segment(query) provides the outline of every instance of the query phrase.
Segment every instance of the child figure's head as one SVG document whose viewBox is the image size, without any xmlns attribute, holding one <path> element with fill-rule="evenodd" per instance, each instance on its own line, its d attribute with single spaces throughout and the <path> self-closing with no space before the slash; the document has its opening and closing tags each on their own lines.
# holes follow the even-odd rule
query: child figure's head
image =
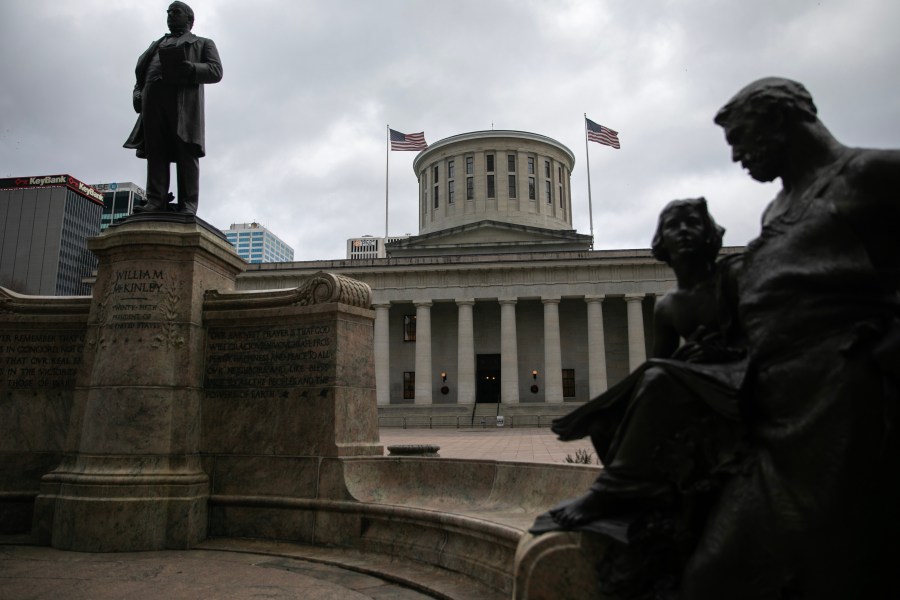
<svg viewBox="0 0 900 600">
<path fill-rule="evenodd" d="M 714 262 L 721 247 L 725 229 L 717 225 L 709 213 L 705 198 L 701 197 L 670 201 L 660 213 L 657 230 L 654 235 L 651 248 L 653 257 L 670 265 L 674 256 L 687 254 L 695 255 L 697 259 L 710 263 Z"/>
</svg>

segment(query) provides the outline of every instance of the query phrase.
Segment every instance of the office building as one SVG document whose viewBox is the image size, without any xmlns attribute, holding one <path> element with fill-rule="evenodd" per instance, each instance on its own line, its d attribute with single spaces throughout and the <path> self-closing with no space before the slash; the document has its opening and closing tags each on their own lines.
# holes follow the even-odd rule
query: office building
<svg viewBox="0 0 900 600">
<path fill-rule="evenodd" d="M 146 193 L 144 189 L 130 182 L 96 184 L 92 186 L 103 195 L 104 206 L 101 218 L 101 231 L 105 230 L 112 222 L 126 217 L 132 214 L 135 206 L 143 205 L 146 201 Z"/>
<path fill-rule="evenodd" d="M 256 222 L 248 223 L 232 224 L 227 230 L 222 230 L 228 240 L 236 249 L 239 256 L 249 263 L 289 262 L 293 260 L 294 250 L 268 229 Z"/>
<path fill-rule="evenodd" d="M 410 237 L 410 233 L 402 236 L 394 236 L 386 238 L 367 235 L 357 238 L 352 238 L 347 240 L 347 249 L 346 258 L 353 260 L 380 258 L 385 258 L 387 255 L 385 244 L 402 240 Z"/>
<path fill-rule="evenodd" d="M 90 293 L 90 286 L 82 281 L 90 276 L 97 264 L 95 256 L 87 249 L 86 239 L 100 234 L 100 220 L 104 205 L 103 195 L 90 186 L 69 175 L 15 177 L 0 180 L 0 284 L 17 292 L 34 295 L 82 295 Z"/>
</svg>

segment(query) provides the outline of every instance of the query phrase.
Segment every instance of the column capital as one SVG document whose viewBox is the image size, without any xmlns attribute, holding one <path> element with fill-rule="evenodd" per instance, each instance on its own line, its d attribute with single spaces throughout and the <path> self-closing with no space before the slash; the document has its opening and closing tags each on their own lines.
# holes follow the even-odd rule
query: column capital
<svg viewBox="0 0 900 600">
<path fill-rule="evenodd" d="M 507 304 L 515 305 L 517 303 L 517 299 L 515 298 L 498 298 L 498 303 L 502 305 Z"/>
<path fill-rule="evenodd" d="M 645 298 L 646 294 L 640 293 L 642 294 L 626 294 L 624 297 L 626 302 L 641 302 Z"/>
<path fill-rule="evenodd" d="M 372 306 L 373 309 L 390 309 L 392 303 L 388 302 L 380 302 L 378 303 L 373 303 Z"/>
<path fill-rule="evenodd" d="M 419 307 L 431 307 L 434 303 L 430 300 L 421 300 L 417 301 L 413 301 L 414 306 L 418 308 Z"/>
<path fill-rule="evenodd" d="M 601 302 L 601 304 L 606 297 L 605 294 L 598 294 L 594 295 L 584 295 L 584 301 L 588 303 L 597 302 Z"/>
<path fill-rule="evenodd" d="M 455 302 L 458 306 L 469 305 L 467 306 L 472 306 L 476 303 L 474 299 L 456 299 Z"/>
<path fill-rule="evenodd" d="M 558 297 L 541 297 L 541 302 L 546 305 L 547 304 L 559 304 L 562 298 Z"/>
</svg>

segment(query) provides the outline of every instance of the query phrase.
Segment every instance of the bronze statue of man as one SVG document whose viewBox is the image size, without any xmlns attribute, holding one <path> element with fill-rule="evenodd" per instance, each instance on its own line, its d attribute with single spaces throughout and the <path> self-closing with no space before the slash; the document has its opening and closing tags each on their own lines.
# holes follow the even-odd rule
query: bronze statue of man
<svg viewBox="0 0 900 600">
<path fill-rule="evenodd" d="M 137 150 L 137 156 L 147 160 L 147 202 L 143 207 L 135 207 L 135 212 L 164 211 L 169 208 L 170 164 L 175 162 L 177 171 L 177 211 L 196 215 L 199 193 L 199 158 L 205 155 L 204 130 L 204 84 L 217 83 L 222 79 L 222 66 L 216 46 L 212 40 L 196 36 L 191 31 L 194 21 L 194 11 L 185 3 L 176 1 L 167 8 L 167 22 L 170 32 L 154 42 L 138 59 L 132 105 L 139 115 L 135 126 L 124 147 Z"/>
<path fill-rule="evenodd" d="M 734 158 L 760 183 L 781 179 L 782 189 L 764 212 L 761 235 L 749 244 L 738 277 L 737 318 L 748 339 L 750 364 L 741 401 L 751 454 L 742 471 L 727 483 L 684 574 L 681 596 L 687 600 L 787 598 L 833 600 L 900 597 L 896 571 L 900 525 L 900 451 L 897 428 L 900 423 L 900 201 L 900 151 L 851 148 L 839 143 L 820 121 L 810 94 L 800 83 L 769 77 L 746 86 L 714 118 L 723 128 Z"/>
</svg>

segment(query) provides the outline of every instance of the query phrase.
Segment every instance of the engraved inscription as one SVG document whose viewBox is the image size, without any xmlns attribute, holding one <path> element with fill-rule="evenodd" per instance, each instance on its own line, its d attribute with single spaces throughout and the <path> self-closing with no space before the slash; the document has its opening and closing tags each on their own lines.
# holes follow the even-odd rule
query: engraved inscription
<svg viewBox="0 0 900 600">
<path fill-rule="evenodd" d="M 78 368 L 81 363 L 85 337 L 83 332 L 67 332 L 37 332 L 0 334 L 0 367 L 2 371 L 0 386 L 9 389 L 40 389 L 73 388 Z"/>
<path fill-rule="evenodd" d="M 110 337 L 123 330 L 141 330 L 155 333 L 149 340 L 153 348 L 165 347 L 169 348 L 182 346 L 184 342 L 176 322 L 178 305 L 181 299 L 178 282 L 162 269 L 124 269 L 116 271 L 108 282 L 104 296 L 97 302 L 97 322 L 100 327 L 97 332 L 97 339 L 91 342 L 105 348 Z"/>
<path fill-rule="evenodd" d="M 247 398 L 274 397 L 275 391 L 271 388 L 327 386 L 333 382 L 333 352 L 334 338 L 332 326 L 327 324 L 313 324 L 293 327 L 247 328 L 234 329 L 216 328 L 208 330 L 207 343 L 205 388 L 209 397 Z"/>
<path fill-rule="evenodd" d="M 140 327 L 158 329 L 160 324 L 147 322 L 158 318 L 159 306 L 166 288 L 164 270 L 120 270 L 115 272 L 115 277 L 110 283 L 111 288 L 108 324 L 112 329 L 128 329 L 135 328 L 136 324 L 152 325 L 156 327 Z"/>
</svg>

